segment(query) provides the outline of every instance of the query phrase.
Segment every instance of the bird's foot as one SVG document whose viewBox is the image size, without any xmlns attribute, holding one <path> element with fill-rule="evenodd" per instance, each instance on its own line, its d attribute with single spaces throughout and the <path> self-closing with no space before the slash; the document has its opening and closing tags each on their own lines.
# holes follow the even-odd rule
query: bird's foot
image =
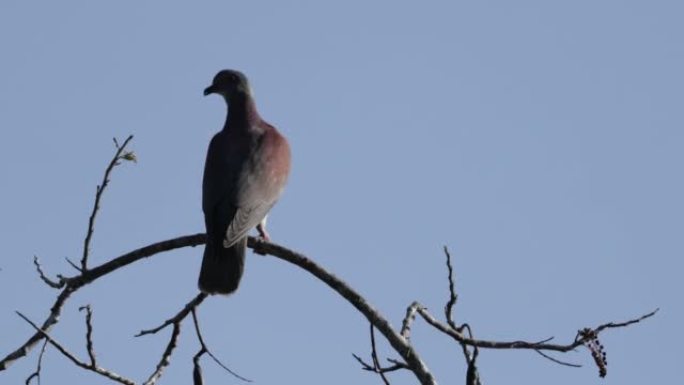
<svg viewBox="0 0 684 385">
<path fill-rule="evenodd" d="M 261 255 L 265 255 L 267 254 L 263 246 L 263 242 L 270 242 L 270 237 L 267 231 L 263 222 L 256 227 L 259 234 L 257 243 L 253 249 L 254 253 Z"/>
<path fill-rule="evenodd" d="M 256 227 L 259 234 L 259 236 L 263 241 L 270 242 L 270 237 L 267 231 L 263 222 L 259 224 Z"/>
</svg>

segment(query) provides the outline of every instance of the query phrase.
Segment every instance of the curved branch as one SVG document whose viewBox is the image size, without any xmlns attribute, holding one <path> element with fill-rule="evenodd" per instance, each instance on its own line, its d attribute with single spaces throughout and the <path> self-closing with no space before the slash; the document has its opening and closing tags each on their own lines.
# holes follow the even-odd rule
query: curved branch
<svg viewBox="0 0 684 385">
<path fill-rule="evenodd" d="M 427 367 L 413 348 L 403 336 L 395 331 L 388 321 L 375 308 L 370 305 L 366 299 L 340 279 L 303 255 L 279 245 L 250 237 L 248 244 L 250 248 L 256 248 L 260 251 L 294 264 L 315 276 L 329 286 L 348 301 L 358 310 L 383 334 L 390 344 L 402 357 L 407 365 L 422 384 L 436 384 L 435 380 Z"/>
<path fill-rule="evenodd" d="M 429 370 L 407 339 L 409 331 L 405 324 L 400 333 L 396 331 L 384 317 L 361 295 L 333 274 L 301 254 L 279 245 L 249 236 L 248 247 L 289 262 L 307 271 L 325 283 L 343 297 L 368 319 L 383 335 L 404 360 L 407 368 L 411 370 L 422 384 L 435 384 L 436 382 Z M 27 354 L 37 342 L 44 338 L 51 327 L 58 322 L 62 307 L 73 292 L 103 276 L 137 261 L 163 252 L 185 247 L 205 244 L 206 235 L 202 233 L 183 236 L 152 244 L 122 255 L 110 261 L 72 277 L 62 278 L 65 284 L 42 327 L 19 348 L 5 357 L 0 363 L 0 371 L 6 369 L 11 363 Z M 506 342 L 482 340 L 467 337 L 459 331 L 437 320 L 423 307 L 416 303 L 415 310 L 427 323 L 453 338 L 460 343 L 476 347 L 498 349 L 525 349 L 567 352 L 584 344 L 588 338 L 579 334 L 575 341 L 566 345 L 552 344 L 545 341 L 538 342 L 516 341 Z M 620 323 L 607 323 L 590 330 L 595 334 L 609 328 L 625 327 L 655 315 L 657 310 L 635 319 Z M 164 367 L 167 362 L 160 362 L 158 369 Z M 172 350 L 174 346 L 171 342 L 166 350 Z M 177 335 L 179 328 L 175 328 L 173 335 Z M 154 374 L 149 380 L 157 380 Z M 412 317 L 404 323 L 410 324 Z"/>
</svg>

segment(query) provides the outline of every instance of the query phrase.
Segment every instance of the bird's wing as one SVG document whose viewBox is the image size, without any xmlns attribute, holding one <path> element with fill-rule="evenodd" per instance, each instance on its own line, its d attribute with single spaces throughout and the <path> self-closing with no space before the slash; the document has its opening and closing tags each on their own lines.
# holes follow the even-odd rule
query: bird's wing
<svg viewBox="0 0 684 385">
<path fill-rule="evenodd" d="M 263 219 L 275 203 L 283 189 L 289 170 L 290 156 L 288 142 L 269 125 L 266 132 L 256 140 L 244 142 L 225 137 L 221 134 L 217 135 L 210 145 L 206 162 L 203 189 L 203 209 L 208 232 L 218 241 L 223 237 L 223 247 L 230 247 L 242 238 Z"/>
<path fill-rule="evenodd" d="M 264 135 L 246 163 L 237 182 L 235 200 L 236 212 L 227 228 L 224 245 L 228 247 L 246 235 L 250 229 L 258 225 L 277 201 L 284 187 L 289 169 L 290 158 L 289 147 L 285 139 L 273 129 Z"/>
<path fill-rule="evenodd" d="M 238 209 L 236 199 L 238 180 L 244 166 L 245 155 L 248 151 L 245 145 L 226 136 L 226 132 L 220 132 L 211 140 L 207 153 L 204 172 L 202 203 L 207 233 L 216 243 L 221 242 L 228 226 L 233 219 Z"/>
<path fill-rule="evenodd" d="M 230 247 L 246 235 L 253 228 L 258 225 L 275 203 L 275 200 L 269 204 L 264 203 L 253 207 L 246 207 L 238 208 L 232 220 L 227 228 L 223 245 L 225 247 Z"/>
</svg>

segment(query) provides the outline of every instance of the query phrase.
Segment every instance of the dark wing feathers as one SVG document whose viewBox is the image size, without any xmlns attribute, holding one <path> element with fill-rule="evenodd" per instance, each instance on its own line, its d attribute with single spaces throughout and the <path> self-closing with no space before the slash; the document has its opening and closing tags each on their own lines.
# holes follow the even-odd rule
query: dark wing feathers
<svg viewBox="0 0 684 385">
<path fill-rule="evenodd" d="M 257 138 L 228 137 L 226 132 L 218 133 L 210 145 L 205 168 L 203 206 L 206 218 L 217 216 L 218 222 L 222 222 L 215 231 L 225 231 L 223 247 L 229 247 L 242 238 L 263 219 L 275 203 L 283 188 L 287 172 L 283 173 L 279 166 L 280 162 L 286 161 L 289 170 L 289 149 L 284 139 L 273 129 L 269 129 Z"/>
</svg>

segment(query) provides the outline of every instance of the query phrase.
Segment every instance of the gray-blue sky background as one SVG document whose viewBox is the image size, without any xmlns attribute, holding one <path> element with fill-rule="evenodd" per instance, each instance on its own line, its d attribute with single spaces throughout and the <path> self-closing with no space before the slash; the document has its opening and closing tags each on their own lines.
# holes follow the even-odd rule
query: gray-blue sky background
<svg viewBox="0 0 684 385">
<path fill-rule="evenodd" d="M 484 384 L 672 383 L 678 376 L 684 317 L 680 299 L 684 225 L 683 4 L 673 1 L 603 1 L 285 2 L 208 1 L 182 5 L 165 2 L 5 2 L 0 3 L 0 129 L 2 133 L 0 221 L 0 355 L 16 348 L 32 331 L 13 310 L 42 321 L 56 293 L 37 279 L 31 260 L 37 254 L 49 273 L 72 273 L 63 257 L 78 259 L 95 188 L 114 149 L 110 138 L 135 134 L 133 146 L 140 162 L 116 168 L 95 231 L 92 262 L 97 264 L 148 243 L 204 230 L 200 202 L 202 168 L 208 139 L 222 126 L 226 108 L 220 98 L 200 96 L 219 68 L 238 68 L 250 76 L 261 114 L 289 138 L 293 151 L 293 169 L 287 190 L 269 219 L 273 240 L 307 254 L 358 289 L 398 326 L 408 303 L 418 299 L 438 315 L 447 297 L 442 245 L 449 245 L 455 258 L 459 300 L 455 317 L 472 325 L 478 338 L 571 340 L 578 328 L 631 317 L 661 306 L 658 317 L 627 330 L 608 332 L 602 339 L 608 351 L 609 377 L 601 381 L 586 350 L 562 357 L 586 366 L 580 370 L 558 366 L 531 352 L 483 351 L 479 359 Z M 278 259 L 249 255 L 242 289 L 230 298 L 210 298 L 199 312 L 211 348 L 233 369 L 261 384 L 289 383 L 378 384 L 380 379 L 361 370 L 350 354 L 368 354 L 367 324 L 360 314 L 320 282 Z M 84 358 L 84 325 L 77 307 L 90 302 L 94 308 L 95 342 L 101 364 L 139 381 L 152 372 L 169 334 L 133 339 L 138 330 L 159 324 L 195 295 L 201 248 L 166 253 L 119 271 L 80 291 L 68 304 L 54 335 Z M 417 321 L 412 340 L 441 383 L 462 383 L 465 369 L 458 346 Z M 43 383 L 108 383 L 105 379 L 80 371 L 51 348 L 45 359 Z M 188 322 L 162 384 L 189 384 L 196 339 Z M 0 374 L 1 383 L 21 383 L 36 365 L 36 352 Z M 206 360 L 204 368 L 209 383 L 240 383 Z M 416 383 L 411 374 L 393 374 L 393 384 Z"/>
</svg>

